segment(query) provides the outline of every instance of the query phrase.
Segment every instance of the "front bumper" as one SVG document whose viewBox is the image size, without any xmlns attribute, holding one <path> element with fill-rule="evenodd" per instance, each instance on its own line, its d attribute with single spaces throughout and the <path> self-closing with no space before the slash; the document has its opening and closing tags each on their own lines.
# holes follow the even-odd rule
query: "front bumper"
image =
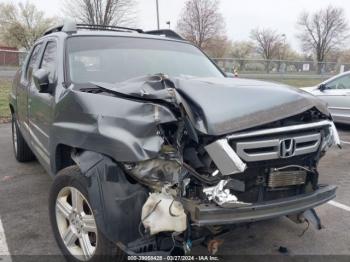
<svg viewBox="0 0 350 262">
<path fill-rule="evenodd" d="M 186 210 L 190 213 L 191 219 L 193 224 L 199 226 L 232 224 L 250 222 L 268 219 L 301 212 L 325 203 L 334 198 L 337 187 L 332 185 L 325 186 L 320 186 L 319 189 L 311 193 L 296 196 L 272 201 L 258 203 L 248 206 L 233 208 L 223 208 L 213 204 L 204 204 L 186 199 L 183 200 L 183 204 Z"/>
</svg>

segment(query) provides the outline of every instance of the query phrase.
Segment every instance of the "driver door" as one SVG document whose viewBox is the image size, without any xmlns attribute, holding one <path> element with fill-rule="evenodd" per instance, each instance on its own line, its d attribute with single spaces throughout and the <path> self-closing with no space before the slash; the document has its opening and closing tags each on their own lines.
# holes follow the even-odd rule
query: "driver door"
<svg viewBox="0 0 350 262">
<path fill-rule="evenodd" d="M 40 162 L 46 167 L 49 167 L 50 163 L 49 156 L 49 138 L 53 115 L 54 96 L 57 74 L 56 75 L 57 61 L 57 43 L 55 39 L 49 39 L 44 45 L 44 51 L 38 67 L 40 69 L 45 69 L 49 74 L 49 81 L 51 85 L 50 91 L 46 92 L 39 91 L 34 82 L 30 85 L 29 98 L 29 103 L 30 107 L 29 114 L 29 121 L 32 138 L 32 144 L 38 153 Z"/>
<path fill-rule="evenodd" d="M 346 75 L 343 75 L 325 84 L 325 89 L 317 95 L 323 100 L 327 102 L 328 106 L 333 118 L 334 118 L 335 122 L 341 123 L 345 123 L 350 124 L 350 74 Z"/>
</svg>

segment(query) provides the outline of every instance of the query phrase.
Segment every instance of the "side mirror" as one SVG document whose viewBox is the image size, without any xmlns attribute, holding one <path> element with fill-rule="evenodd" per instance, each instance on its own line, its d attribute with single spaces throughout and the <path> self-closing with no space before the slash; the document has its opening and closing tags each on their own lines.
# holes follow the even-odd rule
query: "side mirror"
<svg viewBox="0 0 350 262">
<path fill-rule="evenodd" d="M 40 93 L 48 93 L 50 92 L 50 88 L 49 73 L 47 70 L 43 69 L 37 69 L 33 74 L 33 78 L 35 86 L 36 86 Z"/>
<path fill-rule="evenodd" d="M 324 92 L 327 88 L 326 84 L 322 84 L 319 86 L 319 90 L 322 92 Z"/>
</svg>

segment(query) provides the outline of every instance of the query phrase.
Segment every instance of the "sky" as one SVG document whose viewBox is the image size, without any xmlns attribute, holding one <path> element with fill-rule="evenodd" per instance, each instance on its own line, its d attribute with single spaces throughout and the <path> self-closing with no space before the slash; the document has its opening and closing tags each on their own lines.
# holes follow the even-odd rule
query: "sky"
<svg viewBox="0 0 350 262">
<path fill-rule="evenodd" d="M 249 40 L 250 32 L 255 27 L 266 28 L 272 28 L 281 34 L 285 34 L 292 47 L 300 51 L 300 44 L 296 37 L 297 31 L 296 22 L 298 17 L 303 11 L 312 12 L 321 8 L 324 8 L 331 4 L 334 6 L 344 7 L 347 17 L 350 17 L 350 0 L 239 0 L 220 0 L 220 10 L 226 22 L 226 29 L 228 37 L 233 41 L 242 40 Z M 172 29 L 176 29 L 176 24 L 180 14 L 183 9 L 186 0 L 159 0 L 160 18 L 160 24 L 162 28 L 168 28 L 166 22 L 170 20 Z M 138 27 L 144 29 L 156 29 L 156 0 L 137 0 Z M 64 16 L 61 11 L 62 0 L 31 0 L 40 10 L 44 11 L 47 16 Z M 12 0 L 11 2 L 25 2 L 27 0 Z M 0 0 L 0 2 L 10 2 L 9 0 Z"/>
</svg>

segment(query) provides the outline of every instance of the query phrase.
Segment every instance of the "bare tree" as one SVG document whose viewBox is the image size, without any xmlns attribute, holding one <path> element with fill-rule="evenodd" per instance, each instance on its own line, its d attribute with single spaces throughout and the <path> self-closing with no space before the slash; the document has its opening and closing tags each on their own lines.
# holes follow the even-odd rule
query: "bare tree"
<svg viewBox="0 0 350 262">
<path fill-rule="evenodd" d="M 281 35 L 276 32 L 276 31 L 269 29 L 254 29 L 251 33 L 251 38 L 256 44 L 256 48 L 257 53 L 261 55 L 263 59 L 270 60 L 276 58 L 278 56 L 281 45 Z"/>
<path fill-rule="evenodd" d="M 136 21 L 136 2 L 133 0 L 65 0 L 63 12 L 72 17 L 78 20 L 78 22 L 89 24 L 103 25 L 124 26 L 133 26 Z"/>
<path fill-rule="evenodd" d="M 212 39 L 206 44 L 205 51 L 210 57 L 215 58 L 222 58 L 228 55 L 232 42 L 226 37 L 228 36 L 219 36 L 217 37 Z"/>
<path fill-rule="evenodd" d="M 298 21 L 298 26 L 300 30 L 300 34 L 298 36 L 301 41 L 304 51 L 314 53 L 318 64 L 318 73 L 321 73 L 322 69 L 322 64 L 325 60 L 328 54 L 340 47 L 349 36 L 348 31 L 349 30 L 346 18 L 344 13 L 344 9 L 330 6 L 328 8 L 319 10 L 313 14 L 305 13 L 307 12 L 301 14 Z"/>
<path fill-rule="evenodd" d="M 225 25 L 223 17 L 219 11 L 219 0 L 188 0 L 186 3 L 179 20 L 178 21 L 177 28 L 180 34 L 181 34 L 188 40 L 192 42 L 201 48 L 205 49 L 212 43 L 218 39 L 225 37 Z"/>
<path fill-rule="evenodd" d="M 254 45 L 252 42 L 248 41 L 238 41 L 232 43 L 231 48 L 229 52 L 229 55 L 234 58 L 238 60 L 239 68 L 241 70 L 245 70 L 246 60 L 247 59 L 253 54 L 254 50 Z"/>
<path fill-rule="evenodd" d="M 256 43 L 257 49 L 257 53 L 261 55 L 264 60 L 265 58 L 266 62 L 266 71 L 269 72 L 270 70 L 271 59 L 277 58 L 280 53 L 280 50 L 282 46 L 283 48 L 282 36 L 275 31 L 270 29 L 260 29 L 258 28 L 251 31 L 251 39 Z"/>
<path fill-rule="evenodd" d="M 345 63 L 347 64 L 347 68 L 350 68 L 350 49 L 346 49 L 348 50 L 342 50 L 338 59 L 339 61 L 337 62 L 341 63 Z"/>
<path fill-rule="evenodd" d="M 232 45 L 230 52 L 230 56 L 231 56 L 234 58 L 240 59 L 244 59 L 250 57 L 252 54 L 254 50 L 254 45 L 252 42 L 248 41 L 235 41 L 237 42 L 233 42 Z"/>
<path fill-rule="evenodd" d="M 54 22 L 54 18 L 45 18 L 43 12 L 37 10 L 36 6 L 28 2 L 24 6 L 21 2 L 17 5 L 12 3 L 4 3 L 0 4 L 0 35 L 3 41 L 7 44 L 15 47 L 22 48 L 29 50 L 34 43 L 48 28 L 52 26 Z"/>
</svg>

